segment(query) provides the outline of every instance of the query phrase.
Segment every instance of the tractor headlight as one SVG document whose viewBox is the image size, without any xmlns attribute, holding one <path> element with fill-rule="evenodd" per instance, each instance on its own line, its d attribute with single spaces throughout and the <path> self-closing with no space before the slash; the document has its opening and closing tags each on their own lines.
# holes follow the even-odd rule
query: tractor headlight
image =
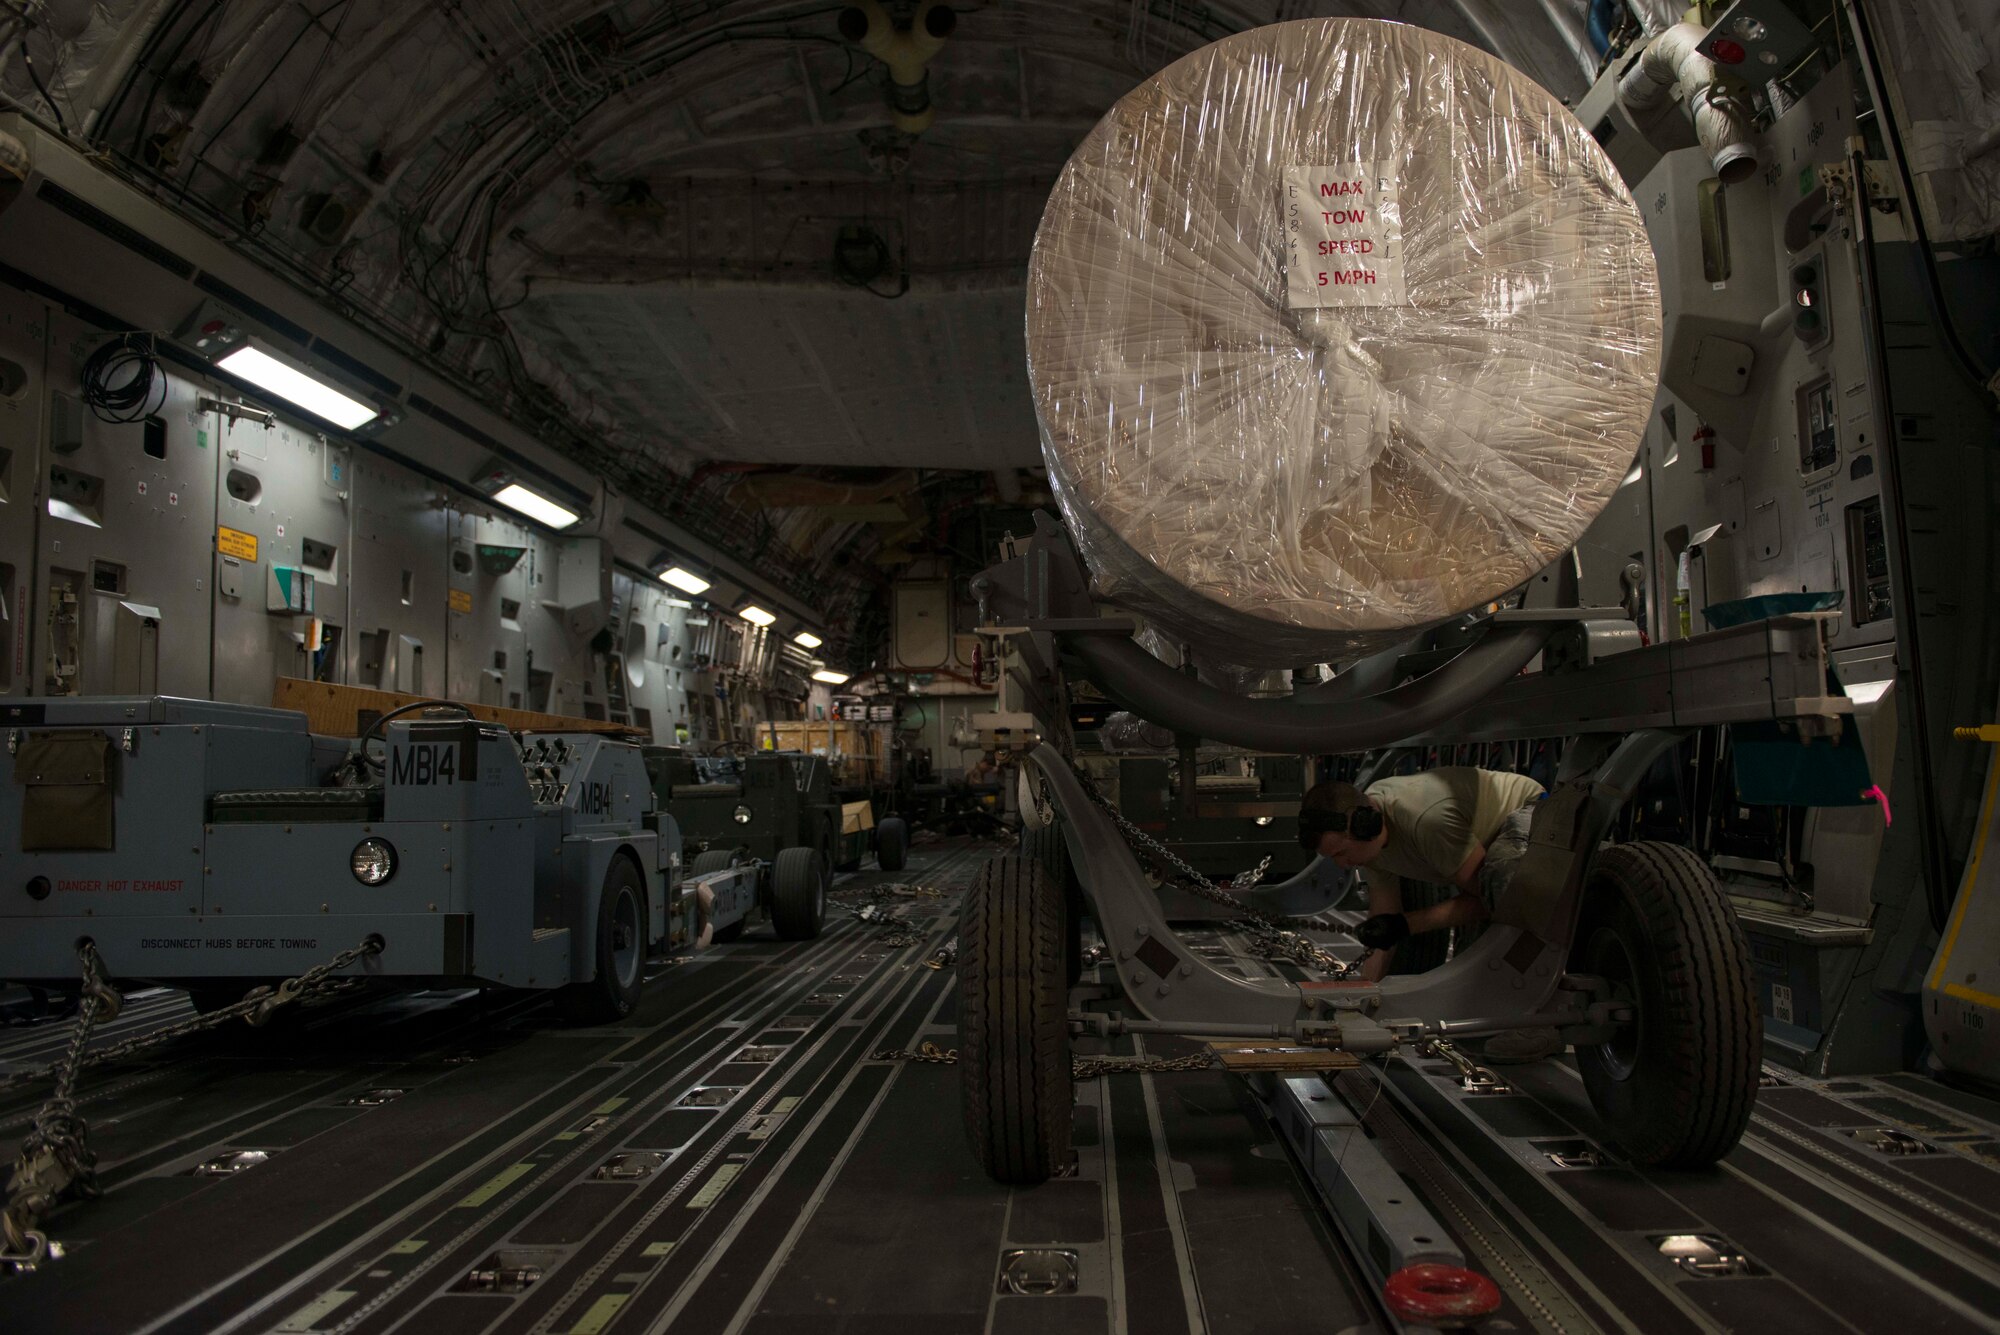
<svg viewBox="0 0 2000 1335">
<path fill-rule="evenodd" d="M 351 854 L 350 867 L 356 879 L 366 885 L 379 885 L 390 879 L 396 870 L 396 857 L 394 849 L 387 841 L 377 838 L 367 838 L 356 845 Z"/>
<path fill-rule="evenodd" d="M 748 825 L 753 820 L 753 811 L 746 805 L 738 805 L 732 813 L 735 823 Z"/>
<path fill-rule="evenodd" d="M 1254 818 L 1255 825 L 1262 827 L 1268 827 L 1272 822 L 1273 818 L 1267 814 Z"/>
</svg>

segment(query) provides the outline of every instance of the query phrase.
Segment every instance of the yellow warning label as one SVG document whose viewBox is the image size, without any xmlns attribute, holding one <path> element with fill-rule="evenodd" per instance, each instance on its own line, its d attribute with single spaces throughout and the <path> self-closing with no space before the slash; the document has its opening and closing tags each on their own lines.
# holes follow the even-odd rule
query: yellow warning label
<svg viewBox="0 0 2000 1335">
<path fill-rule="evenodd" d="M 220 554 L 247 561 L 256 561 L 258 557 L 258 539 L 256 535 L 220 525 L 217 531 L 216 547 Z"/>
<path fill-rule="evenodd" d="M 517 1163 L 505 1169 L 459 1202 L 456 1208 L 478 1208 L 500 1194 L 516 1181 L 534 1171 L 536 1166 L 531 1163 Z"/>
<path fill-rule="evenodd" d="M 473 599 L 470 591 L 453 588 L 448 591 L 448 602 L 449 608 L 452 612 L 468 614 L 473 610 Z"/>
<path fill-rule="evenodd" d="M 741 1163 L 725 1163 L 718 1169 L 708 1182 L 689 1200 L 687 1209 L 704 1209 L 715 1202 L 744 1167 Z"/>
<path fill-rule="evenodd" d="M 356 1296 L 356 1291 L 334 1290 L 323 1294 L 277 1326 L 274 1331 L 287 1334 L 309 1332 L 317 1328 L 321 1320 Z"/>
<path fill-rule="evenodd" d="M 626 1294 L 608 1294 L 599 1298 L 584 1314 L 577 1324 L 571 1328 L 571 1335 L 600 1335 L 630 1296 Z"/>
</svg>

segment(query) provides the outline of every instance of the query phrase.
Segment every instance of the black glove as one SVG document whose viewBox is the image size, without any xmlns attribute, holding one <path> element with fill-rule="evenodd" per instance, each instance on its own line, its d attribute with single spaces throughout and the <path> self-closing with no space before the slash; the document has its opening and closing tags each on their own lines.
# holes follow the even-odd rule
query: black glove
<svg viewBox="0 0 2000 1335">
<path fill-rule="evenodd" d="M 1410 937 L 1411 931 L 1407 917 L 1401 913 L 1386 913 L 1372 916 L 1363 922 L 1356 930 L 1356 936 L 1361 943 L 1372 950 L 1392 950 Z"/>
</svg>

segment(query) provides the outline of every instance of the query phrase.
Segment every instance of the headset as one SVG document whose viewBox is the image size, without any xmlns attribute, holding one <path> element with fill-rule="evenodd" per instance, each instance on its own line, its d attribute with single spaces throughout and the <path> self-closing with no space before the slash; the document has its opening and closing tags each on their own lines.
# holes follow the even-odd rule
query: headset
<svg viewBox="0 0 2000 1335">
<path fill-rule="evenodd" d="M 1298 836 L 1301 847 L 1309 851 L 1316 849 L 1321 835 L 1328 832 L 1344 833 L 1359 841 L 1366 842 L 1378 837 L 1384 826 L 1384 818 L 1379 810 L 1369 806 L 1361 806 L 1344 813 L 1333 812 L 1318 808 L 1301 809 L 1298 819 Z"/>
</svg>

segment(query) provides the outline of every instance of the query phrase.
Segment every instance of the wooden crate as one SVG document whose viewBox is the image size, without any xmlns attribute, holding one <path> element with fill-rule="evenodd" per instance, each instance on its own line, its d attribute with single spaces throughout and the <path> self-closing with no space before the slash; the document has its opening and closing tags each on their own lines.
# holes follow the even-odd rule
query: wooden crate
<svg viewBox="0 0 2000 1335">
<path fill-rule="evenodd" d="M 279 677 L 274 684 L 272 705 L 306 714 L 309 730 L 317 735 L 356 737 L 371 719 L 403 705 L 426 702 L 427 697 L 362 687 Z M 516 732 L 602 732 L 642 743 L 652 740 L 643 730 L 615 723 L 476 704 L 464 704 L 472 716 L 481 720 L 499 723 Z"/>
<path fill-rule="evenodd" d="M 755 744 L 759 749 L 802 752 L 829 756 L 836 751 L 843 757 L 835 775 L 842 782 L 868 782 L 879 772 L 884 762 L 885 743 L 882 729 L 874 726 L 828 720 L 798 721 L 766 722 L 758 726 Z"/>
</svg>

